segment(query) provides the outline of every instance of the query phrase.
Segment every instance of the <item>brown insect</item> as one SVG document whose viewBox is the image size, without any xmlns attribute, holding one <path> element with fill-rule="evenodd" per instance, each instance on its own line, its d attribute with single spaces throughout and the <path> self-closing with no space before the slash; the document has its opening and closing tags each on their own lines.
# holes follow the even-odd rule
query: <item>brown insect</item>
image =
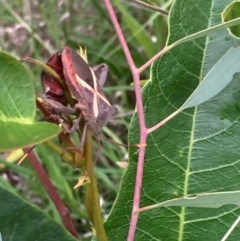
<svg viewBox="0 0 240 241">
<path fill-rule="evenodd" d="M 69 48 L 65 47 L 62 53 L 63 70 L 66 83 L 71 93 L 72 97 L 78 101 L 75 107 L 76 108 L 80 109 L 86 121 L 88 126 L 97 134 L 101 131 L 102 128 L 108 121 L 117 111 L 116 107 L 111 105 L 102 91 L 102 87 L 105 81 L 104 77 L 97 79 L 93 69 L 75 52 Z M 105 70 L 104 75 L 107 71 L 107 65 L 101 65 L 96 67 L 95 66 L 95 70 L 101 68 Z"/>
<path fill-rule="evenodd" d="M 46 98 L 51 99 L 50 104 L 53 108 L 60 112 L 66 112 L 71 114 L 75 112 L 74 109 L 80 109 L 82 114 L 86 121 L 86 125 L 84 129 L 83 138 L 84 141 L 85 132 L 87 127 L 91 128 L 96 134 L 100 133 L 102 128 L 116 112 L 117 108 L 111 105 L 104 94 L 102 88 L 105 82 L 107 76 L 108 68 L 106 64 L 101 64 L 92 68 L 88 65 L 82 57 L 68 47 L 65 47 L 63 51 L 55 54 L 48 60 L 47 64 L 56 71 L 65 82 L 72 96 L 77 102 L 73 109 L 63 106 L 67 103 L 61 86 L 53 76 L 43 71 L 42 76 L 42 83 Z M 78 124 L 80 117 L 76 124 Z"/>
</svg>

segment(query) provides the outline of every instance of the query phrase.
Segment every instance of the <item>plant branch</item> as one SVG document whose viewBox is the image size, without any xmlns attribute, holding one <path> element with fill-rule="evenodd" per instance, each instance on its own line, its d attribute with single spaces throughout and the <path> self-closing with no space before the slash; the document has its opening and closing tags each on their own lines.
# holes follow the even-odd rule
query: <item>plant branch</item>
<svg viewBox="0 0 240 241">
<path fill-rule="evenodd" d="M 146 69 L 148 67 L 157 59 L 167 52 L 171 49 L 185 42 L 191 41 L 201 37 L 203 37 L 209 34 L 223 29 L 228 28 L 232 26 L 238 25 L 240 22 L 240 17 L 238 18 L 237 18 L 227 22 L 219 24 L 204 30 L 198 32 L 190 35 L 178 40 L 172 44 L 168 46 L 166 46 L 159 52 L 143 65 L 139 68 L 139 73 L 140 73 Z"/>
<path fill-rule="evenodd" d="M 165 124 L 179 113 L 183 110 L 180 108 L 178 110 L 174 112 L 166 118 L 157 124 L 152 127 L 148 129 L 148 134 L 149 134 L 154 131 L 156 130 Z"/>
<path fill-rule="evenodd" d="M 172 48 L 172 45 L 168 46 L 166 46 L 159 52 L 155 55 L 153 57 L 140 67 L 138 69 L 139 74 L 145 70 L 147 68 L 157 59 L 167 52 Z"/>
<path fill-rule="evenodd" d="M 28 151 L 32 148 L 25 148 L 23 152 L 28 153 L 28 158 L 29 156 L 30 163 L 38 176 L 42 184 L 47 192 L 49 196 L 52 200 L 62 219 L 63 223 L 65 227 L 74 237 L 78 238 L 78 233 L 75 228 L 69 214 L 69 210 L 68 209 L 60 198 L 55 188 L 51 182 L 45 170 L 36 154 L 32 151 L 30 152 Z"/>
<path fill-rule="evenodd" d="M 118 22 L 117 18 L 110 0 L 104 0 L 107 9 L 110 17 L 113 24 L 119 40 L 125 55 L 130 69 L 132 74 L 134 83 L 138 114 L 139 119 L 140 133 L 140 140 L 137 171 L 136 176 L 133 204 L 131 219 L 130 224 L 128 235 L 128 241 L 133 241 L 137 224 L 138 219 L 138 215 L 134 211 L 139 209 L 141 192 L 144 163 L 144 162 L 147 134 L 147 129 L 145 121 L 144 112 L 141 93 L 140 80 L 139 71 L 136 67 L 132 58 L 131 54 L 120 26 Z"/>
<path fill-rule="evenodd" d="M 149 4 L 145 2 L 138 0 L 132 0 L 130 1 L 145 8 L 155 11 L 162 13 L 164 15 L 169 15 L 168 11 L 165 10 L 155 5 Z"/>
<path fill-rule="evenodd" d="M 100 200 L 97 181 L 96 178 L 94 171 L 94 167 L 93 150 L 92 132 L 91 130 L 87 130 L 86 136 L 86 140 L 84 146 L 84 153 L 86 157 L 86 162 L 87 160 L 86 167 L 87 175 L 88 175 L 90 179 L 90 183 L 87 184 L 86 187 L 85 204 L 87 213 L 90 220 L 91 221 L 96 232 L 97 239 L 100 241 L 108 241 L 107 236 L 104 228 L 103 221 L 100 204 Z M 98 154 L 97 157 L 99 156 Z"/>
</svg>

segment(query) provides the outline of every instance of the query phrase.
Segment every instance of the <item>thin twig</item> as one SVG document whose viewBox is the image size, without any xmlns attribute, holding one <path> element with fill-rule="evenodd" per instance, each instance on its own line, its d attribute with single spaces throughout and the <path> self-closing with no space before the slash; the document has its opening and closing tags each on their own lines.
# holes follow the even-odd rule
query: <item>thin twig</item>
<svg viewBox="0 0 240 241">
<path fill-rule="evenodd" d="M 130 225 L 128 235 L 128 241 L 133 241 L 137 224 L 138 219 L 138 215 L 134 211 L 139 209 L 143 174 L 144 162 L 147 134 L 147 129 L 144 116 L 144 111 L 142 101 L 139 71 L 136 67 L 133 60 L 127 44 L 125 38 L 123 34 L 110 0 L 104 0 L 107 9 L 110 17 L 113 24 L 119 40 L 125 55 L 130 69 L 132 74 L 134 83 L 138 114 L 139 118 L 140 134 L 140 143 L 138 159 L 138 163 L 136 177 L 134 194 L 132 211 Z"/>
<path fill-rule="evenodd" d="M 229 28 L 229 27 L 238 25 L 240 22 L 240 17 L 238 18 L 237 18 L 227 22 L 219 24 L 209 28 L 184 37 L 178 40 L 172 44 L 168 46 L 165 46 L 162 50 L 152 57 L 152 58 L 139 68 L 139 73 L 140 73 L 146 69 L 148 67 L 157 59 L 170 50 L 175 47 L 183 43 L 194 40 L 196 39 L 207 35 L 222 29 Z"/>
<path fill-rule="evenodd" d="M 168 45 L 170 46 L 165 46 L 162 50 L 155 55 L 143 65 L 138 69 L 140 75 L 141 71 L 142 72 L 148 67 L 156 60 L 171 49 L 172 47 L 172 45 Z"/>
<path fill-rule="evenodd" d="M 169 15 L 169 12 L 155 5 L 149 4 L 145 2 L 138 0 L 131 0 L 131 2 L 136 3 L 136 4 L 148 9 L 162 13 L 164 15 Z"/>
<path fill-rule="evenodd" d="M 159 122 L 159 123 L 148 129 L 148 134 L 149 134 L 156 130 L 165 124 L 174 117 L 182 111 L 182 110 L 180 107 L 178 110 L 174 112 L 166 118 L 163 120 Z"/>
<path fill-rule="evenodd" d="M 28 157 L 30 161 L 30 163 L 38 176 L 42 184 L 46 190 L 49 196 L 52 200 L 62 219 L 63 223 L 65 227 L 74 237 L 79 238 L 78 233 L 75 228 L 69 214 L 69 210 L 68 209 L 60 198 L 55 188 L 51 182 L 48 176 L 39 159 L 35 153 L 33 151 L 29 152 L 30 148 L 25 148 L 23 152 L 28 153 Z"/>
</svg>

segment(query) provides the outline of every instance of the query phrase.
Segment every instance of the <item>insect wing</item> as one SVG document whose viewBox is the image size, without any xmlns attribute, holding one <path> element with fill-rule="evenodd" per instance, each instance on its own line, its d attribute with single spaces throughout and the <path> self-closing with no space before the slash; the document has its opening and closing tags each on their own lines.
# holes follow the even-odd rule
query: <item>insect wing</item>
<svg viewBox="0 0 240 241">
<path fill-rule="evenodd" d="M 79 107 L 82 111 L 85 118 L 88 120 L 91 127 L 95 132 L 99 132 L 102 127 L 103 127 L 116 111 L 116 107 L 111 106 L 103 92 L 94 72 L 91 68 L 77 53 L 66 47 L 63 51 L 62 55 L 62 59 L 65 78 L 67 84 L 73 97 L 80 102 Z"/>
<path fill-rule="evenodd" d="M 70 49 L 71 48 L 65 47 L 62 53 L 62 57 L 63 69 L 64 74 L 67 85 L 73 97 L 77 100 L 81 99 L 85 99 L 89 103 L 88 98 L 89 94 L 85 88 L 90 86 L 93 82 L 90 69 L 86 62 L 75 52 Z M 89 98 L 90 100 L 93 98 Z"/>
<path fill-rule="evenodd" d="M 89 85 L 79 77 L 76 73 L 76 71 L 82 73 L 81 78 L 85 78 L 86 82 L 90 82 L 91 74 L 89 67 L 85 61 L 73 51 L 69 48 L 65 47 L 62 53 L 62 55 L 63 69 L 66 83 L 68 87 L 73 98 L 77 100 L 78 102 L 76 106 L 76 107 L 80 109 L 85 119 L 90 123 L 90 126 L 93 130 L 97 124 L 93 115 L 92 108 L 92 100 L 93 96 L 92 92 L 87 89 L 83 86 L 85 86 L 89 87 Z"/>
</svg>

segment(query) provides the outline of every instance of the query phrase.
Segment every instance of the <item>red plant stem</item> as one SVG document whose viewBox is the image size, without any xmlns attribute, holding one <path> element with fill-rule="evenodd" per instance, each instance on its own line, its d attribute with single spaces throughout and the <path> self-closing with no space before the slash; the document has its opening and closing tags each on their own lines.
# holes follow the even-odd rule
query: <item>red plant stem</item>
<svg viewBox="0 0 240 241">
<path fill-rule="evenodd" d="M 68 209 L 60 198 L 55 188 L 51 182 L 45 170 L 36 154 L 32 151 L 28 151 L 32 148 L 25 148 L 23 153 L 28 153 L 28 157 L 30 161 L 30 163 L 38 176 L 42 184 L 46 190 L 48 194 L 52 200 L 62 219 L 63 223 L 65 227 L 74 237 L 79 238 L 78 233 L 75 228 L 69 214 L 69 210 Z"/>
<path fill-rule="evenodd" d="M 110 0 L 104 0 L 107 9 L 110 17 L 113 24 L 121 45 L 127 60 L 130 69 L 133 77 L 138 114 L 139 118 L 140 134 L 140 143 L 138 159 L 138 164 L 137 169 L 135 186 L 133 202 L 133 206 L 130 224 L 128 235 L 128 241 L 133 241 L 137 224 L 138 218 L 138 214 L 134 212 L 139 209 L 141 192 L 144 163 L 145 149 L 146 145 L 147 134 L 148 136 L 144 115 L 144 111 L 142 101 L 139 71 L 136 67 L 133 60 L 127 44 L 118 21 Z"/>
</svg>

